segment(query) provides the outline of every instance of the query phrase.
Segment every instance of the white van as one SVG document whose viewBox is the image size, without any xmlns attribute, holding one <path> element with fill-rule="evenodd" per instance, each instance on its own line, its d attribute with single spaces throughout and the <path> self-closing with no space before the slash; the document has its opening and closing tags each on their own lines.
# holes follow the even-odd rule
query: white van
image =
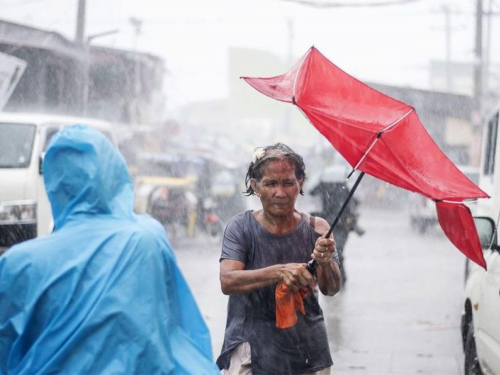
<svg viewBox="0 0 500 375">
<path fill-rule="evenodd" d="M 471 266 L 466 280 L 464 297 L 461 329 L 465 356 L 465 374 L 500 374 L 500 251 L 496 234 L 500 212 L 500 151 L 498 132 L 499 120 L 499 107 L 487 119 L 483 133 L 483 142 L 479 186 L 492 198 L 479 200 L 474 211 L 476 225 L 483 249 L 483 253 L 487 264 L 487 271 L 471 262 Z"/>
<path fill-rule="evenodd" d="M 100 130 L 116 145 L 116 140 L 111 123 L 105 121 L 80 118 L 49 115 L 6 113 L 0 113 L 0 247 L 8 247 L 25 240 L 50 233 L 53 228 L 53 222 L 51 210 L 44 186 L 42 166 L 43 156 L 53 135 L 65 126 L 75 124 L 84 124 Z"/>
</svg>

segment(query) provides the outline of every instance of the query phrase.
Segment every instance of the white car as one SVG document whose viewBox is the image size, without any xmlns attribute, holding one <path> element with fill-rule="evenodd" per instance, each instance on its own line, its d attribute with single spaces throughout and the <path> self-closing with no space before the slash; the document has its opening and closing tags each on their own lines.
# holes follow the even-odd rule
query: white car
<svg viewBox="0 0 500 375">
<path fill-rule="evenodd" d="M 466 279 L 463 303 L 463 309 L 461 329 L 465 358 L 465 375 L 500 374 L 500 249 L 497 238 L 497 227 L 500 216 L 500 151 L 500 139 L 498 135 L 499 115 L 499 107 L 487 119 L 484 126 L 479 187 L 492 198 L 479 200 L 475 208 L 475 221 L 487 266 L 487 271 L 471 262 L 466 262 L 471 265 L 467 272 L 466 267 Z"/>
<path fill-rule="evenodd" d="M 0 249 L 8 247 L 28 239 L 45 235 L 51 232 L 53 228 L 53 222 L 50 204 L 45 190 L 42 172 L 42 163 L 44 154 L 53 135 L 65 126 L 75 124 L 84 124 L 100 130 L 117 146 L 116 140 L 111 122 L 81 118 L 47 115 L 8 113 L 0 113 Z"/>
<path fill-rule="evenodd" d="M 475 221 L 484 251 L 484 256 L 487 263 L 487 271 L 473 263 L 466 281 L 464 305 L 461 328 L 465 358 L 465 374 L 477 375 L 482 374 L 500 374 L 500 251 L 495 234 L 495 223 L 489 217 L 476 217 Z"/>
</svg>

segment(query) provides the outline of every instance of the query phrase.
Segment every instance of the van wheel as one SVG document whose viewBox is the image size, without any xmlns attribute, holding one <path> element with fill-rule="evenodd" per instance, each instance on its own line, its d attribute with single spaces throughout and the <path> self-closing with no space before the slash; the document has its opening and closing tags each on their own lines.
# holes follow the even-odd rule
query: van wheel
<svg viewBox="0 0 500 375">
<path fill-rule="evenodd" d="M 471 320 L 468 331 L 465 346 L 465 354 L 464 375 L 484 375 L 480 368 L 479 361 L 477 355 L 476 346 L 474 336 L 474 328 L 473 321 Z"/>
</svg>

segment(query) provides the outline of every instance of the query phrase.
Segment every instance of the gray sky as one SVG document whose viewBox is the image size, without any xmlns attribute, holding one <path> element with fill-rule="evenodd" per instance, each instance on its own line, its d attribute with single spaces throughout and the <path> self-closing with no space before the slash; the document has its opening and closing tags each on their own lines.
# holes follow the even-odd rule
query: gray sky
<svg viewBox="0 0 500 375">
<path fill-rule="evenodd" d="M 231 46 L 251 47 L 268 50 L 286 59 L 288 52 L 288 19 L 292 20 L 294 33 L 293 52 L 298 59 L 313 44 L 334 63 L 358 79 L 376 82 L 426 88 L 429 80 L 426 69 L 430 59 L 445 59 L 445 15 L 440 10 L 443 5 L 448 5 L 459 14 L 452 15 L 451 55 L 453 60 L 468 62 L 473 61 L 474 21 L 475 0 L 421 0 L 410 4 L 387 7 L 317 9 L 277 0 L 255 0 L 249 1 L 227 0 L 186 0 L 182 1 L 162 0 L 87 0 L 87 34 L 89 35 L 117 28 L 121 31 L 115 35 L 97 39 L 94 44 L 139 50 L 164 57 L 170 74 L 165 81 L 170 109 L 190 101 L 218 98 L 227 95 L 227 49 Z M 77 0 L 0 0 L 2 11 L 1 18 L 59 32 L 70 38 L 74 38 Z M 144 21 L 143 31 L 136 41 L 129 20 L 132 16 Z M 500 39 L 499 30 L 500 17 L 494 17 L 492 25 L 492 40 Z M 490 54 L 492 61 L 499 61 L 499 50 L 493 42 Z M 495 0 L 493 10 L 500 11 L 500 0 Z M 485 8 L 490 0 L 484 0 Z"/>
</svg>

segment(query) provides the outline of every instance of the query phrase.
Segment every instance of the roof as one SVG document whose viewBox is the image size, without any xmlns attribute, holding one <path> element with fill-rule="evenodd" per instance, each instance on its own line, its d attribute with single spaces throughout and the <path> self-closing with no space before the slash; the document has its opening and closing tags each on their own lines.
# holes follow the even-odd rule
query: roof
<svg viewBox="0 0 500 375">
<path fill-rule="evenodd" d="M 162 58 L 148 53 L 133 51 L 102 46 L 98 46 L 90 45 L 90 50 L 93 59 L 97 59 L 99 55 L 103 54 L 106 58 L 110 59 L 114 57 L 125 58 L 132 60 L 138 60 L 144 62 L 151 62 L 161 64 L 163 65 L 164 62 Z"/>
<path fill-rule="evenodd" d="M 415 108 L 420 115 L 424 112 L 430 112 L 439 113 L 444 116 L 451 116 L 468 120 L 472 117 L 473 100 L 472 96 L 460 94 L 443 92 L 406 87 L 401 87 L 375 83 L 366 83 L 371 87 L 395 99 L 403 102 Z"/>
<path fill-rule="evenodd" d="M 3 20 L 0 20 L 0 44 L 10 44 L 19 47 L 25 47 L 36 48 L 56 52 L 69 57 L 78 59 L 83 58 L 84 51 L 78 47 L 76 43 L 53 31 L 43 30 L 24 25 Z"/>
<path fill-rule="evenodd" d="M 66 124 L 86 124 L 96 128 L 109 129 L 113 127 L 112 123 L 102 120 L 86 118 L 67 116 L 44 114 L 37 114 L 31 113 L 27 114 L 21 113 L 16 113 L 0 112 L 0 122 L 16 123 L 23 124 L 32 124 L 38 126 L 42 126 L 45 124 L 55 123 Z"/>
</svg>

